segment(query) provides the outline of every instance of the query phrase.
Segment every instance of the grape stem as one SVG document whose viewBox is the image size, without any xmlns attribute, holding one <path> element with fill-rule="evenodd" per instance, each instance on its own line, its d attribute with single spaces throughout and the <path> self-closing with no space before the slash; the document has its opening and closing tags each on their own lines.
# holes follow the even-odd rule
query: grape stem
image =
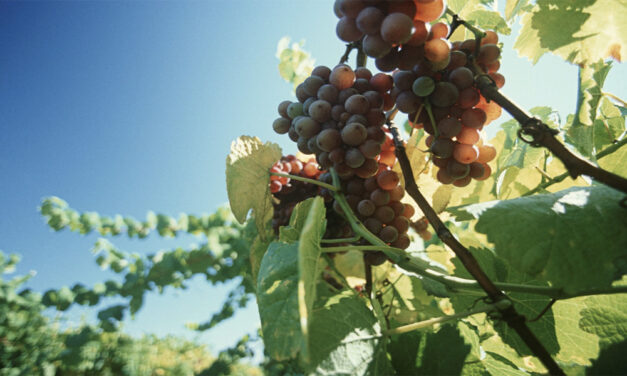
<svg viewBox="0 0 627 376">
<path fill-rule="evenodd" d="M 439 133 L 437 129 L 436 123 L 432 111 L 430 102 L 428 98 L 425 98 L 424 104 L 424 108 L 425 108 L 431 122 L 434 134 L 434 139 L 436 139 L 439 137 Z"/>
<path fill-rule="evenodd" d="M 295 180 L 304 182 L 314 184 L 332 191 L 336 191 L 337 189 L 335 186 L 316 180 L 299 176 L 288 174 L 272 172 L 270 172 L 270 175 L 285 177 Z"/>
<path fill-rule="evenodd" d="M 483 307 L 477 308 L 464 312 L 451 315 L 447 315 L 426 320 L 402 326 L 381 332 L 382 334 L 388 336 L 401 334 L 430 327 L 442 323 L 463 318 L 480 313 L 490 312 L 496 310 L 494 303 Z"/>
<path fill-rule="evenodd" d="M 509 298 L 494 284 L 480 266 L 474 257 L 452 234 L 441 220 L 433 208 L 419 190 L 413 175 L 413 171 L 405 150 L 404 142 L 399 134 L 398 128 L 389 120 L 388 125 L 394 138 L 396 156 L 401 167 L 405 181 L 405 188 L 408 194 L 412 197 L 424 214 L 440 239 L 451 248 L 467 270 L 494 303 L 498 304 L 502 300 Z M 518 313 L 512 305 L 503 309 L 499 309 L 503 319 L 520 337 L 532 352 L 543 364 L 552 375 L 564 375 L 563 371 L 558 365 L 544 346 L 526 324 L 526 318 Z"/>
<path fill-rule="evenodd" d="M 359 236 L 354 236 L 356 237 L 346 238 L 326 239 L 322 239 L 320 242 L 323 244 L 345 243 L 352 243 L 356 242 L 362 238 Z M 326 248 L 324 249 L 328 249 L 330 248 Z"/>
<path fill-rule="evenodd" d="M 550 186 L 557 183 L 561 182 L 569 176 L 569 171 L 549 179 L 548 181 L 544 182 L 537 186 L 533 189 L 521 195 L 522 196 L 528 196 L 544 190 Z M 627 138 L 623 138 L 623 139 L 615 143 L 596 154 L 596 160 L 600 159 L 614 152 L 627 143 Z"/>
</svg>

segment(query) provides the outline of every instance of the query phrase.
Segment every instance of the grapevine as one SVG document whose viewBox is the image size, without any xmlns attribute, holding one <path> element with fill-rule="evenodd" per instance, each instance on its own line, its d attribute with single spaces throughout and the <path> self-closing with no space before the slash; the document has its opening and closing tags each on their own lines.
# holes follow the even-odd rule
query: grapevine
<svg viewBox="0 0 627 376">
<path fill-rule="evenodd" d="M 334 10 L 337 17 L 336 35 L 348 45 L 337 66 L 318 65 L 295 88 L 296 101 L 287 100 L 278 104 L 278 117 L 272 125 L 274 132 L 289 137 L 302 155 L 282 157 L 269 168 L 267 182 L 274 209 L 272 227 L 279 240 L 270 243 L 264 262 L 279 254 L 278 247 L 291 246 L 298 250 L 299 286 L 297 302 L 304 345 L 301 356 L 304 363 L 318 367 L 309 357 L 310 316 L 316 318 L 316 294 L 342 293 L 349 289 L 367 299 L 363 308 L 382 326 L 370 336 L 394 343 L 396 336 L 485 312 L 501 336 L 509 336 L 507 341 L 520 341 L 527 347 L 517 352 L 534 355 L 550 374 L 564 374 L 564 363 L 557 360 L 555 351 L 533 324 L 551 313 L 557 300 L 580 296 L 624 293 L 624 287 L 582 289 L 573 294 L 561 288 L 500 282 L 485 260 L 486 254 L 464 245 L 448 226 L 456 224 L 440 217 L 441 207 L 436 210 L 417 182 L 421 175 L 430 175 L 440 184 L 453 190 L 488 181 L 502 161 L 497 159 L 502 150 L 487 140 L 484 128 L 499 117 L 504 109 L 522 124 L 517 136 L 532 147 L 546 146 L 564 164 L 573 178 L 583 173 L 627 193 L 627 186 L 624 178 L 594 166 L 573 154 L 555 138 L 558 132 L 519 108 L 499 91 L 505 84 L 505 78 L 500 72 L 501 44 L 496 30 L 482 30 L 464 20 L 448 8 L 442 0 L 380 1 L 336 0 Z M 435 296 L 472 291 L 485 304 L 481 307 L 402 325 L 392 320 L 396 296 L 385 295 L 394 288 L 393 271 L 400 271 L 401 276 L 439 282 L 447 292 L 429 292 Z M 421 259 L 411 247 L 417 234 L 425 243 L 443 242 L 455 254 L 456 272 L 462 271 L 473 279 L 452 276 Z M 271 277 L 276 260 L 261 265 L 258 292 L 263 307 L 274 292 Z M 520 293 L 540 294 L 545 304 L 533 315 L 515 301 Z M 365 285 L 350 281 L 353 271 L 346 272 L 348 252 L 357 252 L 362 258 L 350 260 L 361 264 Z M 416 145 L 408 145 L 394 121 L 399 113 L 407 114 L 406 128 Z M 409 148 L 425 154 L 421 171 L 417 173 L 408 155 Z M 529 195 L 564 179 L 563 173 L 529 190 Z M 275 334 L 267 312 L 261 312 L 262 328 L 270 336 Z M 473 33 L 470 39 L 448 40 L 461 27 Z M 354 68 L 347 64 L 352 50 L 357 50 L 357 63 Z M 300 231 L 298 238 L 291 238 L 283 227 Z M 366 67 L 367 57 L 373 58 L 377 73 Z M 283 349 L 274 347 L 277 358 L 285 356 Z M 597 153 L 600 158 L 621 146 Z M 426 150 L 417 149 L 418 140 L 424 135 L 422 143 Z M 439 239 L 432 242 L 429 224 Z"/>
</svg>

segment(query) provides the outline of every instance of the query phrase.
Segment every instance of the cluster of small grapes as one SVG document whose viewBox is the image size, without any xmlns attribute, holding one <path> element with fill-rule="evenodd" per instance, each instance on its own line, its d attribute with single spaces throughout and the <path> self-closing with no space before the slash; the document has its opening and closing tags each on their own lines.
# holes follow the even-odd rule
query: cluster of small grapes
<svg viewBox="0 0 627 376">
<path fill-rule="evenodd" d="M 377 90 L 379 77 L 374 75 L 366 68 L 358 68 L 354 71 L 348 65 L 340 64 L 332 70 L 324 66 L 317 66 L 306 80 L 295 89 L 298 102 L 284 101 L 278 107 L 280 117 L 273 122 L 273 129 L 280 134 L 288 134 L 291 140 L 296 142 L 300 151 L 305 154 L 314 154 L 322 169 L 334 167 L 343 180 L 355 175 L 365 178 L 375 175 L 379 169 L 376 159 L 382 151 L 382 145 L 387 138 L 383 126 L 385 122 L 385 99 L 381 92 Z M 388 98 L 387 109 L 394 105 Z"/>
<path fill-rule="evenodd" d="M 444 0 L 336 0 L 334 10 L 339 19 L 336 29 L 336 33 L 340 39 L 347 42 L 362 41 L 362 47 L 365 54 L 375 59 L 375 64 L 380 71 L 389 72 L 397 68 L 408 70 L 424 58 L 435 65 L 441 66 L 446 65 L 446 59 L 450 50 L 450 44 L 446 39 L 449 32 L 448 26 L 443 23 L 437 23 L 432 26 L 428 23 L 439 18 L 445 10 Z"/>
<path fill-rule="evenodd" d="M 407 113 L 411 125 L 416 128 L 423 128 L 430 135 L 427 139 L 427 145 L 434 157 L 433 162 L 439 169 L 437 177 L 440 182 L 461 187 L 468 185 L 472 179 L 485 180 L 491 175 L 491 169 L 487 163 L 495 157 L 496 151 L 493 146 L 483 143 L 480 132 L 484 126 L 500 116 L 501 108 L 493 102 L 488 103 L 477 89 L 473 72 L 467 67 L 468 55 L 475 53 L 476 40 L 453 43 L 446 67 L 439 71 L 433 70 L 433 65 L 425 61 L 418 64 L 411 70 L 396 71 L 393 76 L 394 87 L 390 92 L 399 111 Z M 498 72 L 500 51 L 497 45 L 498 38 L 495 32 L 488 32 L 479 49 L 479 53 L 475 61 L 486 71 L 499 87 L 503 87 L 504 79 Z M 431 113 L 425 108 L 427 100 Z"/>
<path fill-rule="evenodd" d="M 317 185 L 296 180 L 281 176 L 274 175 L 270 175 L 270 189 L 276 200 L 273 201 L 274 211 L 272 222 L 272 227 L 277 234 L 280 226 L 288 225 L 291 214 L 294 208 L 297 203 L 306 199 L 317 195 L 319 190 Z M 291 154 L 282 158 L 271 167 L 270 171 L 276 173 L 289 174 L 314 179 L 318 179 L 323 172 L 318 167 L 317 163 L 312 159 L 304 163 Z"/>
</svg>

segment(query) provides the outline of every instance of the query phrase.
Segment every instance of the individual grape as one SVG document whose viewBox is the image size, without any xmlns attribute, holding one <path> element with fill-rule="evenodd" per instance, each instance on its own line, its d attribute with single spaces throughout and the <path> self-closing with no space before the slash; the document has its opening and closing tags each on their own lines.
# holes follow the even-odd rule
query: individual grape
<svg viewBox="0 0 627 376">
<path fill-rule="evenodd" d="M 452 184 L 457 187 L 464 187 L 468 185 L 471 181 L 471 177 L 469 175 L 465 177 L 460 179 L 455 180 Z"/>
<path fill-rule="evenodd" d="M 325 129 L 318 134 L 316 139 L 317 141 L 318 147 L 324 151 L 330 152 L 342 145 L 342 139 L 339 131 L 332 129 Z"/>
<path fill-rule="evenodd" d="M 449 81 L 455 85 L 459 90 L 462 90 L 472 86 L 474 83 L 474 76 L 471 70 L 465 67 L 458 67 L 452 71 L 449 75 Z"/>
<path fill-rule="evenodd" d="M 371 192 L 379 188 L 376 177 L 371 177 L 364 180 L 364 186 L 367 192 Z"/>
<path fill-rule="evenodd" d="M 389 13 L 384 19 L 380 28 L 380 32 L 383 40 L 393 44 L 401 44 L 407 41 L 411 38 L 413 23 L 412 19 L 404 13 Z"/>
<path fill-rule="evenodd" d="M 338 95 L 338 102 L 345 104 L 346 100 L 351 97 L 351 96 L 360 94 L 355 88 L 351 87 L 350 87 L 340 91 Z"/>
<path fill-rule="evenodd" d="M 271 193 L 276 193 L 282 190 L 282 185 L 279 181 L 275 180 L 274 180 L 270 182 L 270 189 Z"/>
<path fill-rule="evenodd" d="M 369 112 L 374 112 L 371 110 L 375 110 L 374 113 L 377 114 L 381 114 L 381 111 L 376 111 L 377 109 L 381 109 L 383 105 L 383 98 L 381 94 L 377 91 L 373 90 L 371 90 L 364 92 L 363 95 L 367 99 L 370 106 L 370 108 Z"/>
<path fill-rule="evenodd" d="M 305 116 L 309 116 L 309 106 L 317 99 L 313 97 L 308 97 L 303 103 L 303 111 Z"/>
<path fill-rule="evenodd" d="M 365 3 L 361 0 L 341 0 L 339 6 L 340 12 L 341 10 L 342 15 L 347 16 L 352 18 L 356 18 L 361 11 L 365 7 Z"/>
<path fill-rule="evenodd" d="M 457 141 L 462 144 L 473 145 L 477 143 L 480 139 L 480 134 L 478 130 L 476 129 L 463 126 L 458 135 L 457 136 Z"/>
<path fill-rule="evenodd" d="M 395 201 L 399 201 L 404 197 L 405 191 L 403 187 L 399 185 L 397 185 L 397 186 L 390 190 L 389 189 L 390 196 L 390 200 Z"/>
<path fill-rule="evenodd" d="M 461 163 L 468 164 L 476 161 L 479 153 L 477 146 L 473 145 L 464 144 L 458 143 L 455 147 L 453 152 L 453 156 L 457 161 Z"/>
<path fill-rule="evenodd" d="M 344 161 L 349 167 L 353 168 L 357 168 L 361 166 L 365 162 L 365 158 L 364 156 L 358 149 L 354 148 L 351 148 L 346 151 Z"/>
<path fill-rule="evenodd" d="M 436 179 L 443 184 L 452 184 L 455 179 L 449 175 L 446 168 L 440 168 L 437 173 L 436 175 Z"/>
<path fill-rule="evenodd" d="M 451 178 L 455 179 L 459 179 L 464 177 L 468 175 L 469 171 L 469 165 L 461 163 L 455 160 L 450 160 L 446 168 L 446 172 Z"/>
<path fill-rule="evenodd" d="M 460 50 L 468 54 L 474 54 L 476 46 L 476 40 L 474 39 L 468 39 L 461 43 Z"/>
<path fill-rule="evenodd" d="M 329 77 L 329 82 L 340 90 L 346 89 L 351 87 L 355 80 L 355 75 L 353 70 L 349 66 L 344 64 L 340 64 L 333 69 Z"/>
<path fill-rule="evenodd" d="M 413 46 L 420 46 L 424 44 L 427 40 L 429 35 L 429 29 L 427 25 L 424 21 L 413 19 L 414 30 L 409 41 L 406 42 L 406 45 Z"/>
<path fill-rule="evenodd" d="M 413 83 L 417 77 L 415 73 L 411 71 L 407 70 L 402 70 L 397 72 L 393 76 L 394 85 L 401 91 L 411 90 Z"/>
<path fill-rule="evenodd" d="M 364 253 L 363 257 L 364 261 L 364 264 L 373 266 L 377 266 L 382 265 L 386 260 L 387 262 L 387 257 L 384 252 L 380 251 L 370 251 L 365 253 Z"/>
<path fill-rule="evenodd" d="M 323 79 L 320 77 L 313 75 L 311 75 L 303 81 L 303 88 L 306 93 L 311 97 L 315 96 L 319 88 L 325 83 Z"/>
<path fill-rule="evenodd" d="M 336 26 L 336 33 L 339 39 L 346 42 L 353 42 L 358 40 L 362 38 L 363 32 L 359 30 L 356 24 L 355 19 L 350 17 L 344 16 L 338 22 Z"/>
<path fill-rule="evenodd" d="M 436 157 L 432 159 L 432 163 L 436 166 L 440 168 L 446 168 L 447 165 L 450 158 L 444 158 L 446 159 Z"/>
<path fill-rule="evenodd" d="M 448 71 L 452 71 L 457 68 L 459 67 L 463 67 L 465 66 L 467 62 L 467 58 L 465 53 L 460 51 L 451 51 L 450 55 L 450 59 L 449 63 L 446 68 Z"/>
<path fill-rule="evenodd" d="M 390 201 L 390 193 L 387 191 L 379 188 L 371 192 L 370 196 L 370 200 L 377 206 L 382 206 L 388 204 Z"/>
<path fill-rule="evenodd" d="M 387 243 L 389 243 L 393 242 L 397 240 L 399 231 L 392 225 L 388 225 L 382 229 L 378 235 L 380 239 Z"/>
<path fill-rule="evenodd" d="M 354 212 L 357 211 L 358 205 L 361 200 L 362 199 L 358 196 L 354 195 L 346 195 L 346 200 L 349 205 Z"/>
<path fill-rule="evenodd" d="M 417 8 L 416 13 L 414 17 L 415 20 L 420 20 L 424 22 L 431 22 L 436 20 L 442 16 L 445 10 L 445 0 L 438 0 L 425 2 L 418 0 L 421 4 Z"/>
<path fill-rule="evenodd" d="M 372 233 L 376 235 L 378 235 L 382 228 L 383 224 L 379 219 L 372 217 L 368 218 L 364 221 L 364 226 Z"/>
<path fill-rule="evenodd" d="M 365 199 L 366 200 L 361 200 L 358 204 L 357 208 L 357 212 L 361 215 L 365 217 L 369 217 L 374 213 L 376 209 L 376 205 L 371 200 Z"/>
<path fill-rule="evenodd" d="M 405 249 L 409 247 L 411 242 L 407 234 L 403 233 L 399 234 L 399 235 L 397 240 L 391 243 L 391 246 L 402 249 Z"/>
<path fill-rule="evenodd" d="M 392 44 L 386 41 L 378 34 L 371 34 L 365 36 L 363 40 L 363 50 L 365 54 L 371 57 L 378 58 L 385 56 L 392 48 Z"/>
<path fill-rule="evenodd" d="M 294 126 L 299 136 L 309 139 L 320 132 L 320 124 L 311 118 L 309 117 L 302 117 L 295 121 Z"/>
<path fill-rule="evenodd" d="M 500 62 L 501 61 L 497 60 L 493 62 L 488 64 L 483 65 L 485 66 L 485 71 L 489 73 L 493 73 L 497 72 L 500 68 Z"/>
<path fill-rule="evenodd" d="M 400 180 L 399 175 L 394 171 L 389 170 L 381 172 L 378 176 L 376 180 L 379 187 L 385 190 L 390 190 L 397 186 Z"/>
<path fill-rule="evenodd" d="M 417 96 L 421 97 L 425 97 L 431 94 L 435 88 L 435 82 L 431 77 L 427 76 L 423 76 L 418 78 L 414 81 L 412 86 L 412 90 Z"/>
<path fill-rule="evenodd" d="M 450 51 L 450 42 L 444 39 L 438 38 L 425 42 L 424 49 L 424 54 L 426 59 L 432 62 L 440 62 L 445 60 L 448 58 Z"/>
<path fill-rule="evenodd" d="M 381 146 L 377 141 L 373 140 L 365 140 L 359 147 L 359 149 L 363 155 L 367 158 L 375 158 L 381 151 Z"/>
<path fill-rule="evenodd" d="M 315 154 L 319 154 L 323 152 L 325 152 L 319 148 L 315 137 L 310 137 L 307 143 L 308 148 Z M 328 167 L 330 166 L 325 166 Z"/>
<path fill-rule="evenodd" d="M 463 125 L 467 127 L 474 128 L 479 128 L 483 126 L 487 120 L 487 115 L 482 109 L 478 108 L 471 108 L 466 110 L 462 113 L 461 120 Z"/>
<path fill-rule="evenodd" d="M 409 0 L 393 1 L 388 3 L 388 13 L 402 13 L 406 15 L 412 20 L 414 16 L 416 11 L 416 5 L 413 1 Z"/>
<path fill-rule="evenodd" d="M 393 220 L 392 225 L 397 229 L 399 233 L 404 233 L 408 231 L 409 225 L 410 224 L 409 220 L 405 217 L 401 215 L 402 216 L 398 216 Z"/>
<path fill-rule="evenodd" d="M 448 35 L 450 31 L 450 28 L 448 24 L 442 22 L 438 22 L 432 25 L 431 26 L 431 27 L 429 35 L 429 39 L 443 38 L 447 38 Z"/>
<path fill-rule="evenodd" d="M 460 91 L 457 103 L 461 109 L 469 109 L 475 106 L 479 103 L 480 97 L 479 93 L 477 91 L 474 87 L 468 87 Z"/>
<path fill-rule="evenodd" d="M 359 123 L 353 122 L 348 124 L 342 129 L 341 134 L 341 139 L 345 144 L 353 146 L 357 146 L 363 143 L 366 139 L 368 135 L 366 127 Z"/>
<path fill-rule="evenodd" d="M 485 171 L 485 169 L 484 164 L 477 162 L 472 162 L 469 167 L 470 167 L 469 175 L 470 177 L 475 179 L 480 178 L 484 175 Z"/>
<path fill-rule="evenodd" d="M 278 105 L 278 113 L 279 113 L 281 117 L 287 118 L 289 117 L 287 111 L 288 106 L 292 103 L 291 101 L 287 100 L 283 101 Z"/>
<path fill-rule="evenodd" d="M 459 96 L 459 92 L 456 86 L 448 82 L 438 82 L 435 86 L 434 92 L 430 95 L 431 102 L 434 106 L 439 107 L 448 107 L 453 105 L 457 100 Z"/>
<path fill-rule="evenodd" d="M 377 173 L 378 169 L 378 164 L 375 159 L 370 158 L 366 158 L 363 164 L 355 170 L 355 173 L 358 177 L 363 178 L 368 178 L 373 176 Z"/>
<path fill-rule="evenodd" d="M 299 136 L 294 127 L 292 126 L 291 125 L 288 131 L 288 136 L 293 142 L 297 142 L 299 137 Z"/>
<path fill-rule="evenodd" d="M 502 108 L 496 103 L 493 101 L 486 103 L 482 96 L 480 102 L 476 107 L 482 109 L 486 114 L 486 124 L 500 117 L 502 112 Z"/>
<path fill-rule="evenodd" d="M 278 117 L 273 123 L 273 129 L 276 133 L 280 134 L 284 134 L 288 132 L 290 128 L 291 123 L 290 120 L 283 117 Z"/>
<path fill-rule="evenodd" d="M 391 223 L 395 217 L 395 212 L 391 207 L 386 205 L 387 206 L 382 206 L 378 207 L 375 211 L 374 217 L 382 222 L 386 224 Z"/>
<path fill-rule="evenodd" d="M 346 180 L 352 178 L 354 175 L 354 168 L 353 168 L 349 166 L 344 162 L 333 166 L 341 179 Z"/>
<path fill-rule="evenodd" d="M 410 90 L 401 92 L 396 99 L 396 105 L 399 111 L 406 113 L 412 113 L 417 111 L 422 103 L 421 99 Z"/>
<path fill-rule="evenodd" d="M 316 165 L 316 163 L 310 161 L 305 164 L 304 164 L 302 172 L 304 176 L 308 178 L 312 178 L 316 177 L 319 173 L 320 171 Z"/>
<path fill-rule="evenodd" d="M 370 104 L 368 100 L 365 96 L 357 94 L 352 96 L 347 99 L 344 105 L 347 111 L 352 114 L 363 114 L 367 113 L 370 108 Z"/>
<path fill-rule="evenodd" d="M 303 137 L 299 137 L 299 138 L 297 141 L 297 147 L 300 152 L 304 154 L 313 154 L 313 152 L 309 149 L 308 144 L 308 139 Z"/>
<path fill-rule="evenodd" d="M 356 20 L 356 24 L 359 29 L 365 34 L 371 35 L 372 34 L 378 33 L 382 22 L 386 15 L 379 9 L 375 7 L 370 6 L 361 10 L 357 16 Z"/>
<path fill-rule="evenodd" d="M 409 219 L 413 217 L 415 213 L 415 210 L 413 206 L 409 205 L 405 205 L 404 208 L 402 215 L 403 216 Z"/>
<path fill-rule="evenodd" d="M 334 86 L 330 84 L 323 84 L 318 90 L 316 94 L 316 95 L 318 99 L 326 101 L 331 104 L 337 102 L 339 93 L 339 90 Z"/>
<path fill-rule="evenodd" d="M 474 179 L 480 181 L 485 180 L 489 178 L 491 174 L 491 169 L 489 165 L 484 163 L 483 165 L 484 169 L 484 174 L 480 177 Z"/>
<path fill-rule="evenodd" d="M 313 76 L 317 76 L 321 78 L 326 82 L 328 81 L 330 73 L 331 73 L 331 69 L 326 66 L 317 66 L 312 70 L 311 75 Z"/>
<path fill-rule="evenodd" d="M 299 102 L 294 102 L 290 104 L 289 104 L 286 111 L 289 118 L 294 119 L 298 116 L 300 116 L 304 115 L 303 110 L 303 104 Z"/>
<path fill-rule="evenodd" d="M 451 139 L 445 138 L 439 138 L 434 140 L 430 147 L 431 153 L 435 156 L 442 159 L 448 158 L 452 156 L 455 148 L 455 143 Z"/>
<path fill-rule="evenodd" d="M 440 137 L 448 138 L 452 138 L 458 135 L 462 129 L 462 125 L 460 121 L 455 118 L 451 117 L 449 118 L 445 118 L 441 120 L 437 123 L 437 127 Z"/>
<path fill-rule="evenodd" d="M 477 62 L 481 64 L 488 64 L 493 62 L 497 60 L 500 55 L 500 51 L 499 47 L 495 44 L 485 44 L 480 47 L 479 54 L 477 58 Z"/>
<path fill-rule="evenodd" d="M 312 119 L 321 123 L 325 122 L 331 119 L 331 104 L 325 100 L 318 99 L 320 100 L 316 100 L 310 104 L 308 111 Z"/>
<path fill-rule="evenodd" d="M 327 169 L 333 166 L 333 163 L 330 161 L 328 152 L 318 151 L 312 149 L 310 145 L 311 145 L 311 141 L 314 141 L 313 144 L 316 144 L 313 138 L 309 140 L 308 145 L 309 149 L 315 154 L 316 154 L 316 159 L 320 167 L 324 169 Z"/>
<path fill-rule="evenodd" d="M 435 62 L 431 62 L 431 66 L 432 70 L 438 72 L 443 70 L 447 67 L 450 62 L 450 54 L 451 53 L 447 54 L 443 60 Z"/>
<path fill-rule="evenodd" d="M 358 92 L 362 94 L 366 91 L 370 90 L 369 80 L 362 78 L 356 78 L 355 82 L 354 82 L 353 86 Z"/>
<path fill-rule="evenodd" d="M 500 74 L 495 72 L 493 72 L 489 73 L 489 75 L 494 81 L 496 85 L 499 89 L 503 87 L 505 83 L 505 78 L 504 76 Z"/>
<path fill-rule="evenodd" d="M 489 162 L 495 158 L 496 154 L 496 150 L 493 145 L 486 144 L 484 144 L 478 147 L 479 151 L 479 155 L 477 159 L 477 162 L 482 163 L 484 164 Z"/>
<path fill-rule="evenodd" d="M 370 80 L 370 84 L 373 89 L 379 92 L 386 92 L 392 89 L 393 85 L 393 79 L 390 75 L 383 73 L 374 74 Z"/>
<path fill-rule="evenodd" d="M 375 59 L 375 65 L 380 71 L 385 72 L 390 72 L 394 70 L 398 66 L 399 56 L 398 49 L 392 48 L 385 56 Z"/>
<path fill-rule="evenodd" d="M 481 43 L 482 45 L 487 44 L 497 44 L 498 42 L 498 34 L 495 32 L 491 30 L 487 30 L 486 32 L 485 30 L 485 37 L 481 39 Z"/>
<path fill-rule="evenodd" d="M 339 147 L 335 149 L 334 149 L 330 152 L 329 153 L 329 158 L 334 164 L 338 164 L 344 162 L 345 150 Z"/>
</svg>

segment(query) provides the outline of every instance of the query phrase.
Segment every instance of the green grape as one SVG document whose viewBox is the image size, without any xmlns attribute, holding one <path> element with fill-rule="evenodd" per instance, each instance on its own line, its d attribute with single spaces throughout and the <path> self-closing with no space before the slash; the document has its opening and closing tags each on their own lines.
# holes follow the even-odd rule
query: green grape
<svg viewBox="0 0 627 376">
<path fill-rule="evenodd" d="M 418 78 L 414 81 L 412 86 L 412 90 L 416 95 L 421 97 L 425 97 L 431 94 L 435 88 L 435 82 L 431 77 L 427 76 L 423 76 Z"/>
</svg>

